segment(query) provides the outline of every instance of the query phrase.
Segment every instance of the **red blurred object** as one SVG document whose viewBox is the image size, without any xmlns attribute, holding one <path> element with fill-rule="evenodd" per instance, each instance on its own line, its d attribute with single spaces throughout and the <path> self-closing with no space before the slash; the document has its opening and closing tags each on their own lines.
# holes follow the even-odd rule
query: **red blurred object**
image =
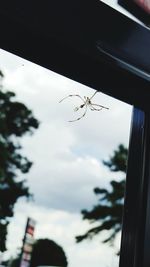
<svg viewBox="0 0 150 267">
<path fill-rule="evenodd" d="M 30 226 L 28 226 L 27 229 L 27 233 L 33 236 L 34 232 L 34 227 Z"/>
<path fill-rule="evenodd" d="M 150 14 L 150 0 L 134 0 L 136 3 L 138 5 L 142 8 L 149 14 Z"/>
<path fill-rule="evenodd" d="M 30 267 L 31 254 L 32 252 L 34 242 L 34 238 L 35 224 L 36 224 L 35 220 L 34 220 L 30 218 L 28 218 L 27 221 L 27 223 L 24 236 L 22 250 L 22 254 L 20 263 L 20 267 Z"/>
</svg>

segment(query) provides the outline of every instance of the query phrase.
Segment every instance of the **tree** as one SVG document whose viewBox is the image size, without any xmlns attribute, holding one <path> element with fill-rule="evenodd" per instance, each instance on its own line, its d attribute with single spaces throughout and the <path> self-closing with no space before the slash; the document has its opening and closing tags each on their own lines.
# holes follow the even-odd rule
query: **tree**
<svg viewBox="0 0 150 267">
<path fill-rule="evenodd" d="M 110 182 L 111 190 L 104 188 L 94 188 L 94 193 L 99 196 L 99 203 L 93 207 L 90 211 L 86 210 L 82 210 L 81 212 L 84 220 L 87 220 L 92 223 L 99 221 L 99 225 L 90 229 L 84 234 L 76 237 L 76 242 L 80 242 L 85 239 L 91 238 L 105 230 L 109 230 L 109 236 L 103 241 L 104 243 L 109 242 L 113 244 L 115 238 L 117 233 L 121 230 L 122 215 L 125 184 L 125 179 L 120 180 L 122 181 L 117 181 L 113 180 Z M 117 172 L 122 171 L 125 175 L 126 171 L 127 161 L 127 156 L 128 150 L 121 144 L 114 152 L 112 157 L 110 157 L 109 161 L 103 161 L 104 165 L 105 165 L 113 172 Z"/>
<path fill-rule="evenodd" d="M 30 267 L 47 266 L 54 266 L 67 267 L 68 265 L 67 258 L 64 251 L 62 247 L 57 244 L 53 241 L 48 239 L 37 239 L 33 245 L 33 248 L 31 257 L 31 261 L 29 265 Z M 3 262 L 3 265 L 13 267 L 19 267 L 20 265 L 20 263 L 21 253 L 19 253 L 16 258 L 12 259 L 10 259 L 7 263 Z"/>
<path fill-rule="evenodd" d="M 52 266 L 58 266 L 65 267 L 68 265 L 66 256 L 63 249 L 57 244 L 53 241 L 48 239 L 40 239 L 38 240 L 37 240 L 33 247 L 33 251 L 32 254 L 30 267 L 45 266 L 45 265 Z"/>
<path fill-rule="evenodd" d="M 19 152 L 22 148 L 19 142 L 20 137 L 24 136 L 27 133 L 32 133 L 33 129 L 37 129 L 39 124 L 37 120 L 34 117 L 30 109 L 27 108 L 24 104 L 19 102 L 15 100 L 15 93 L 9 91 L 5 91 L 1 82 L 0 87 L 0 251 L 3 252 L 6 250 L 6 246 L 7 228 L 10 220 L 9 218 L 13 216 L 14 210 L 14 206 L 17 201 L 20 197 L 29 197 L 30 195 L 29 190 L 25 183 L 27 182 L 21 178 L 21 173 L 26 173 L 30 170 L 32 163 L 26 157 L 22 156 Z M 2 83 L 3 74 L 0 70 L 0 77 Z"/>
</svg>

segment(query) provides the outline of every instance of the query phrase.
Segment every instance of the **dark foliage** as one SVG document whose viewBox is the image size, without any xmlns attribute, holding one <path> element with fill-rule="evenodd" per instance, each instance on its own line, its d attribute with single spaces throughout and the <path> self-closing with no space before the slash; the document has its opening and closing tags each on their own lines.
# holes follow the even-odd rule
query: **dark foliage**
<svg viewBox="0 0 150 267">
<path fill-rule="evenodd" d="M 39 239 L 34 245 L 32 255 L 30 267 L 45 266 L 45 265 L 52 266 L 58 266 L 65 267 L 68 265 L 66 256 L 62 248 L 53 241 L 48 239 Z"/>
<path fill-rule="evenodd" d="M 113 180 L 110 182 L 111 190 L 103 188 L 95 188 L 94 193 L 99 196 L 99 203 L 93 207 L 90 211 L 84 210 L 81 212 L 84 220 L 85 219 L 92 223 L 99 221 L 99 225 L 90 229 L 84 234 L 76 237 L 76 241 L 79 242 L 87 238 L 91 238 L 104 230 L 109 230 L 109 236 L 102 242 L 110 242 L 112 245 L 117 233 L 121 230 L 122 215 L 125 184 L 125 179 L 121 179 L 123 180 L 117 182 Z M 127 156 L 127 149 L 123 145 L 119 145 L 119 147 L 115 150 L 113 155 L 109 161 L 104 161 L 104 164 L 109 167 L 110 171 L 116 172 L 120 171 L 126 174 Z"/>
<path fill-rule="evenodd" d="M 128 151 L 127 148 L 124 147 L 124 145 L 120 144 L 117 149 L 116 151 L 115 149 L 113 156 L 111 156 L 109 161 L 103 161 L 104 164 L 108 167 L 109 167 L 110 171 L 117 172 L 117 171 L 121 171 L 125 173 L 126 173 L 127 161 L 127 155 Z"/>
<path fill-rule="evenodd" d="M 15 94 L 9 91 L 5 91 L 0 84 L 0 251 L 6 251 L 6 245 L 7 227 L 9 223 L 9 218 L 13 216 L 14 206 L 18 199 L 23 196 L 28 197 L 30 196 L 29 190 L 25 183 L 25 180 L 21 180 L 21 173 L 26 173 L 29 171 L 32 164 L 26 157 L 22 156 L 19 152 L 21 150 L 21 146 L 18 139 L 27 133 L 32 133 L 33 129 L 38 128 L 39 123 L 33 116 L 32 111 L 28 109 L 25 105 L 15 100 Z M 1 80 L 3 77 L 2 71 L 0 72 Z M 19 174 L 19 176 L 16 175 Z"/>
</svg>

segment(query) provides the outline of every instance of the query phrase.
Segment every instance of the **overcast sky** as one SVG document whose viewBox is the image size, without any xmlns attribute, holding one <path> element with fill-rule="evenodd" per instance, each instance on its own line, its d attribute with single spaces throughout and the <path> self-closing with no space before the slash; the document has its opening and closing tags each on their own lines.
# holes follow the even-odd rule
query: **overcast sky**
<svg viewBox="0 0 150 267">
<path fill-rule="evenodd" d="M 100 112 L 96 112 L 88 111 L 85 117 L 78 121 L 70 124 L 68 120 L 76 119 L 82 115 L 83 111 L 74 112 L 74 108 L 82 104 L 79 98 L 69 98 L 60 103 L 59 102 L 62 98 L 70 94 L 79 94 L 82 96 L 91 96 L 94 92 L 94 90 L 27 61 L 4 51 L 0 50 L 0 68 L 3 72 L 5 76 L 4 83 L 4 87 L 15 92 L 18 100 L 26 104 L 28 108 L 32 109 L 35 116 L 40 122 L 39 129 L 35 131 L 34 135 L 24 137 L 21 141 L 23 148 L 22 153 L 35 163 L 30 172 L 25 177 L 32 193 L 34 196 L 34 201 L 28 202 L 24 200 L 20 200 L 15 207 L 15 215 L 10 224 L 7 246 L 9 251 L 4 256 L 15 255 L 21 244 L 27 217 L 31 217 L 37 221 L 35 238 L 49 238 L 53 240 L 63 247 L 69 262 L 69 267 L 75 267 L 79 266 L 88 267 L 118 267 L 118 258 L 114 256 L 115 252 L 118 248 L 112 248 L 107 245 L 100 242 L 106 233 L 100 237 L 96 237 L 93 241 L 85 241 L 79 244 L 75 244 L 75 236 L 83 233 L 91 226 L 86 222 L 82 221 L 80 211 L 85 208 L 90 209 L 97 203 L 97 199 L 93 192 L 93 187 L 109 187 L 109 181 L 113 178 L 118 180 L 121 177 L 111 173 L 102 164 L 102 159 L 107 159 L 121 142 L 128 147 L 131 115 L 132 107 L 122 102 L 107 96 L 101 93 L 97 93 L 92 101 L 95 103 L 109 107 L 109 110 L 104 110 Z"/>
</svg>

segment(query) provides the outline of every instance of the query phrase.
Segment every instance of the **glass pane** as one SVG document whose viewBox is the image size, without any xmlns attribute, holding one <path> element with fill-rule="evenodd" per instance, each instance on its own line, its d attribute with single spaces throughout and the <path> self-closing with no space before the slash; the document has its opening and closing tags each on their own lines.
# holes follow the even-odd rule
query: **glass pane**
<svg viewBox="0 0 150 267">
<path fill-rule="evenodd" d="M 30 266 L 52 265 L 65 266 L 73 267 L 77 266 L 94 267 L 118 267 L 121 232 L 121 221 L 125 180 L 126 165 L 132 107 L 124 103 L 95 90 L 59 75 L 23 59 L 1 50 L 0 55 L 0 69 L 4 75 L 1 81 L 1 97 L 0 101 L 1 109 L 1 126 L 1 138 L 0 143 L 5 153 L 3 153 L 4 165 L 1 164 L 0 172 L 1 176 L 0 187 L 0 193 L 5 192 L 6 198 L 0 199 L 1 211 L 0 228 L 8 221 L 8 232 L 6 244 L 7 250 L 1 254 L 1 264 L 5 265 L 8 260 L 10 266 L 18 267 L 19 263 L 27 219 L 32 218 L 28 227 L 28 234 L 22 257 L 29 263 L 32 254 L 32 261 Z M 35 252 L 33 261 L 32 244 L 34 252 L 38 242 L 42 242 L 39 253 Z M 57 262 L 54 256 L 61 246 L 61 260 Z M 8 209 L 4 212 L 2 204 L 3 199 L 8 205 Z M 0 251 L 5 242 L 4 237 L 1 238 Z M 28 200 L 23 196 L 28 194 L 27 187 L 31 195 Z M 7 195 L 6 189 L 12 189 L 11 194 Z M 14 92 L 16 97 L 6 91 L 8 90 Z M 31 127 L 34 134 L 28 134 Z M 34 163 L 31 167 L 27 159 Z M 18 143 L 23 148 L 17 149 Z M 0 231 L 5 235 L 4 228 Z M 25 184 L 20 182 L 26 179 Z M 48 257 L 45 253 L 48 248 Z M 21 266 L 29 266 L 27 263 Z M 23 103 L 23 106 L 17 102 Z M 14 215 L 12 213 L 14 206 Z"/>
</svg>

